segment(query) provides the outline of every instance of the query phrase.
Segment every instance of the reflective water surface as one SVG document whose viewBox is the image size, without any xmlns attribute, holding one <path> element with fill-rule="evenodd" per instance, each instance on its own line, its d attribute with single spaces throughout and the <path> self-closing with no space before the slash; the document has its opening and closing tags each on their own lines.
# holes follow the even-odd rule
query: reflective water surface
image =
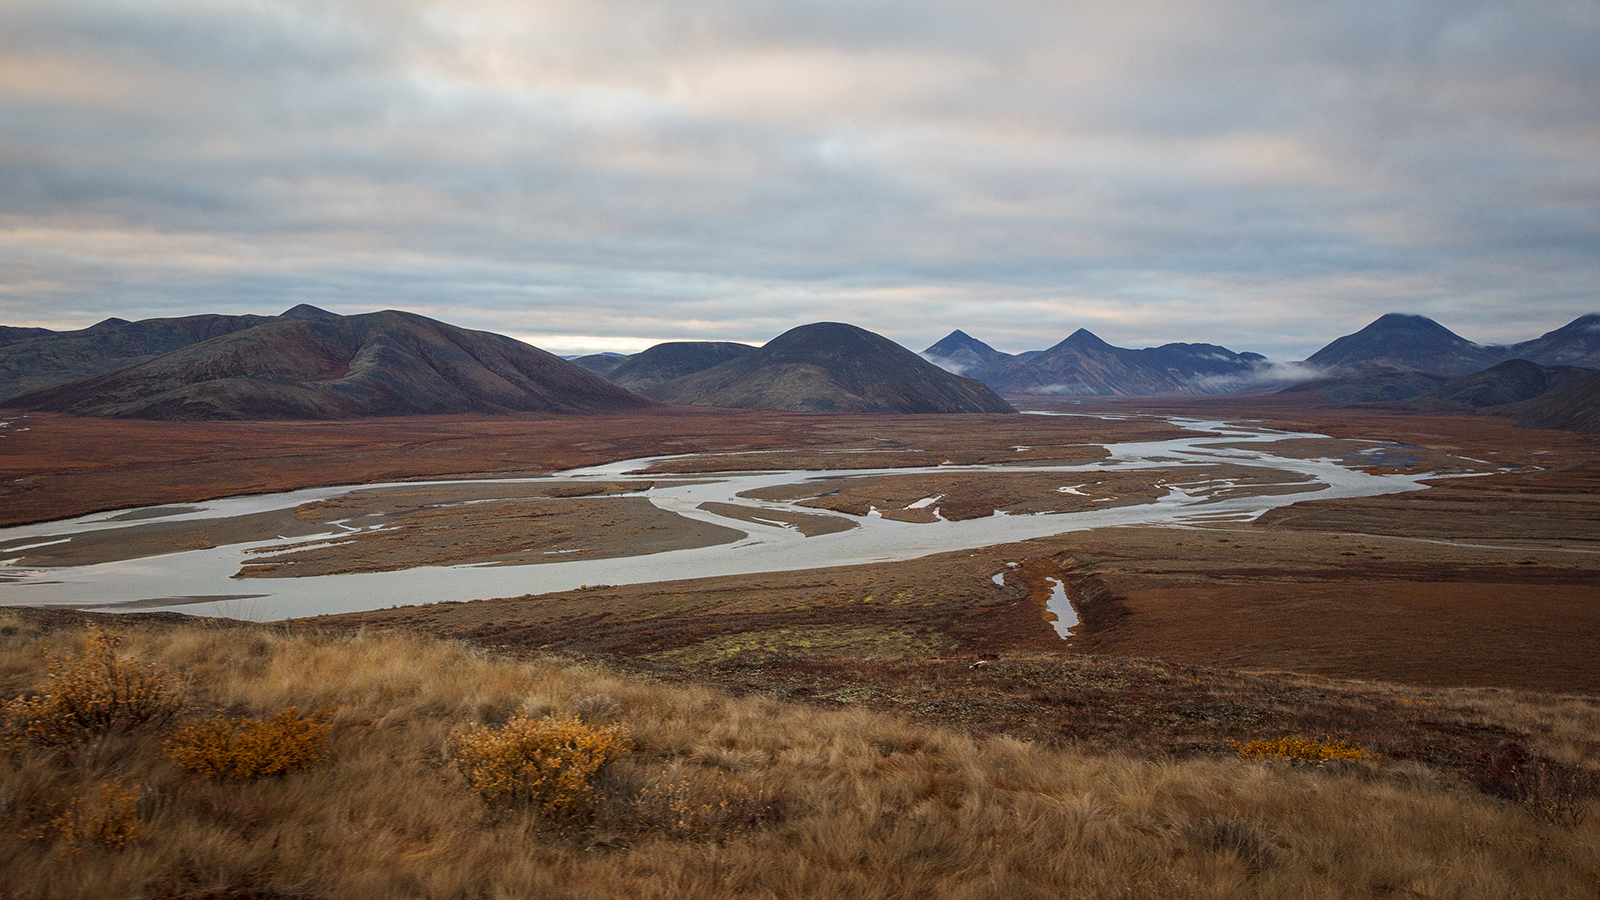
<svg viewBox="0 0 1600 900">
<path fill-rule="evenodd" d="M 438 485 L 627 481 L 660 457 L 622 461 L 536 479 L 502 479 L 343 486 L 92 515 L 75 519 L 0 530 L 0 605 L 76 606 L 103 610 L 160 609 L 265 620 L 412 604 L 546 593 L 596 584 L 630 584 L 893 561 L 1107 526 L 1247 522 L 1269 509 L 1304 500 L 1369 496 L 1421 489 L 1420 480 L 1434 473 L 1373 474 L 1351 467 L 1350 460 L 1289 458 L 1249 445 L 1316 436 L 1215 422 L 1172 419 L 1194 435 L 1172 440 L 1107 445 L 1109 458 L 1058 466 L 1023 464 L 817 471 L 745 472 L 687 476 L 649 475 L 652 486 L 638 494 L 660 509 L 740 531 L 744 538 L 713 546 L 604 559 L 555 557 L 536 565 L 480 565 L 421 567 L 399 571 L 281 578 L 234 578 L 253 553 L 307 540 L 267 533 L 224 546 L 85 565 L 28 567 L 24 551 L 112 528 L 214 520 L 282 510 L 365 491 Z M 848 516 L 786 502 L 745 499 L 739 494 L 816 479 L 874 475 L 915 476 L 920 472 L 1061 473 L 1061 494 L 1077 493 L 1077 476 L 1141 470 L 1212 467 L 1219 463 L 1259 467 L 1282 476 L 1281 487 L 1301 486 L 1310 491 L 1261 492 L 1261 482 L 1242 492 L 1228 479 L 1208 477 L 1157 482 L 1164 493 L 1149 502 L 1095 507 L 1072 513 L 1005 515 L 959 521 L 903 522 L 877 515 Z M 808 537 L 775 516 L 784 512 L 842 517 L 852 527 Z M 702 504 L 733 504 L 753 515 L 736 519 L 704 508 Z M 337 522 L 329 540 L 360 530 L 359 526 Z M 941 496 L 931 493 L 911 507 L 936 509 Z M 1390 448 L 1374 443 L 1374 454 L 1388 453 Z"/>
</svg>

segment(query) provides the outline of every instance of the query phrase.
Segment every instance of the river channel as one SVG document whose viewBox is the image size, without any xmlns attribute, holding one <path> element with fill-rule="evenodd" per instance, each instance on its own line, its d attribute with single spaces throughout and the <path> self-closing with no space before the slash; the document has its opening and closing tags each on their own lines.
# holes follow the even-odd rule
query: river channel
<svg viewBox="0 0 1600 900">
<path fill-rule="evenodd" d="M 896 561 L 1110 526 L 1139 525 L 1189 526 L 1248 522 L 1269 509 L 1305 500 L 1374 496 L 1423 489 L 1422 481 L 1439 473 L 1369 469 L 1393 450 L 1377 442 L 1356 458 L 1303 458 L 1271 452 L 1291 439 L 1332 440 L 1321 436 L 1210 421 L 1169 419 L 1192 434 L 1173 440 L 1106 445 L 1106 458 L 1053 464 L 941 465 L 918 468 L 764 471 L 686 475 L 642 474 L 663 457 L 628 460 L 531 479 L 458 480 L 343 486 L 92 515 L 77 519 L 0 529 L 0 606 L 56 606 L 109 611 L 164 610 L 262 620 L 359 611 L 402 605 L 551 593 L 596 584 L 633 584 Z M 744 537 L 712 545 L 601 559 L 554 557 L 538 564 L 425 566 L 392 571 L 268 578 L 238 578 L 241 568 L 270 552 L 320 538 L 266 533 L 214 547 L 79 565 L 40 565 L 29 561 L 27 553 L 112 530 L 211 521 L 284 510 L 365 492 L 439 486 L 548 484 L 640 482 L 638 496 L 663 512 L 737 531 Z M 1061 493 L 1075 493 L 1075 480 L 1106 473 L 1163 470 L 1155 496 L 1069 512 L 989 516 L 948 522 L 934 510 L 933 522 L 896 521 L 875 511 L 856 516 L 743 495 L 824 479 L 971 473 L 975 477 L 1061 475 Z M 1219 465 L 1260 469 L 1279 482 L 1242 491 L 1227 478 L 1182 476 L 1185 469 L 1215 471 Z M 783 514 L 838 517 L 842 528 L 809 536 L 780 520 Z M 338 523 L 323 539 L 337 541 L 372 525 Z M 725 515 L 731 505 L 745 511 L 743 518 Z M 911 506 L 937 504 L 937 496 Z"/>
</svg>

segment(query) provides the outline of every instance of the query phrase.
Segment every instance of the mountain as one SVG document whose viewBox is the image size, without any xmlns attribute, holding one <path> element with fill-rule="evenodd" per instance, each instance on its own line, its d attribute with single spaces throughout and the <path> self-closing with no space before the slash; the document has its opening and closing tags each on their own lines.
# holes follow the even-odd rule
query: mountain
<svg viewBox="0 0 1600 900">
<path fill-rule="evenodd" d="M 630 357 L 606 376 L 610 380 L 635 391 L 646 392 L 655 386 L 674 379 L 705 370 L 755 352 L 756 348 L 746 344 L 729 342 L 668 342 L 653 346 Z"/>
<path fill-rule="evenodd" d="M 1593 369 L 1568 366 L 1544 366 L 1522 359 L 1512 359 L 1476 373 L 1453 380 L 1427 396 L 1444 403 L 1479 409 L 1526 401 L 1582 383 L 1597 374 Z"/>
<path fill-rule="evenodd" d="M 602 353 L 566 358 L 570 362 L 591 373 L 603 376 L 607 375 L 628 359 L 628 355 L 611 352 Z"/>
<path fill-rule="evenodd" d="M 280 314 L 279 318 L 290 319 L 337 318 L 338 314 L 307 304 L 299 304 Z"/>
<path fill-rule="evenodd" d="M 1409 408 L 1426 412 L 1467 409 L 1487 414 L 1512 417 L 1525 427 L 1594 432 L 1600 432 L 1600 371 L 1582 367 L 1541 365 L 1521 359 L 1512 359 L 1476 373 L 1453 380 L 1442 387 L 1407 404 Z"/>
<path fill-rule="evenodd" d="M 953 375 L 886 338 L 854 326 L 838 323 L 818 323 L 795 328 L 773 339 L 764 346 L 713 367 L 650 387 L 644 392 L 664 402 L 712 406 L 823 412 L 899 413 L 1016 412 L 1009 404 L 979 382 Z"/>
<path fill-rule="evenodd" d="M 1527 400 L 1491 407 L 1485 411 L 1495 414 L 1512 416 L 1522 427 L 1564 430 L 1600 434 L 1600 371 L 1578 368 L 1574 375 L 1555 383 L 1549 391 Z"/>
<path fill-rule="evenodd" d="M 1451 376 L 1458 376 L 1481 370 L 1505 358 L 1505 348 L 1484 347 L 1463 338 L 1431 319 L 1423 316 L 1391 313 L 1382 316 L 1358 332 L 1338 338 L 1305 360 L 1305 365 L 1330 370 L 1353 368 L 1365 364 Z"/>
<path fill-rule="evenodd" d="M 591 412 L 643 407 L 650 401 L 538 349 L 501 335 L 462 329 L 413 314 L 387 311 L 355 316 L 277 318 L 184 347 L 151 360 L 11 398 L 5 405 L 18 408 L 115 417 L 179 420 L 242 419 L 328 419 L 437 413 L 531 411 L 536 412 Z"/>
<path fill-rule="evenodd" d="M 1284 394 L 1313 394 L 1324 399 L 1342 403 L 1392 402 L 1408 400 L 1440 390 L 1452 381 L 1448 376 L 1377 364 L 1359 364 L 1349 368 L 1332 370 L 1333 374 L 1296 383 L 1278 392 Z"/>
<path fill-rule="evenodd" d="M 1541 337 L 1506 348 L 1506 356 L 1549 366 L 1579 366 L 1600 369 L 1600 314 L 1590 314 L 1579 317 L 1572 322 Z"/>
<path fill-rule="evenodd" d="M 49 331 L 9 343 L 0 343 L 0 401 L 33 390 L 119 369 L 214 338 L 273 321 L 274 317 L 247 315 L 238 316 L 209 314 L 174 318 L 158 318 L 135 322 L 113 317 L 84 329 L 64 332 Z M 276 318 L 337 318 L 335 314 L 302 304 Z"/>
<path fill-rule="evenodd" d="M 5 346 L 22 341 L 36 338 L 53 336 L 58 333 L 46 328 L 27 327 L 0 326 L 0 348 Z"/>
<path fill-rule="evenodd" d="M 998 351 L 958 329 L 920 353 L 923 358 L 952 373 L 962 375 L 990 367 L 1013 357 L 1009 354 Z"/>
<path fill-rule="evenodd" d="M 1216 345 L 1177 343 L 1137 350 L 1114 347 L 1082 328 L 1043 353 L 1004 360 L 993 366 L 977 370 L 972 375 L 1003 394 L 1052 394 L 1082 396 L 1147 396 L 1232 393 L 1252 383 L 1266 357 L 1252 353 L 1240 354 Z"/>
</svg>

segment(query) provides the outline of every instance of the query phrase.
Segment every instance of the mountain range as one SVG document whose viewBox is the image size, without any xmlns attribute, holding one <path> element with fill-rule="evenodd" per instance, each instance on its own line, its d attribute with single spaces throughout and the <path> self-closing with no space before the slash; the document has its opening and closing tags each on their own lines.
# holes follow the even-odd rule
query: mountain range
<svg viewBox="0 0 1600 900">
<path fill-rule="evenodd" d="M 8 397 L 3 404 L 13 408 L 111 417 L 177 420 L 264 419 L 324 419 L 471 412 L 600 412 L 652 406 L 653 402 L 544 351 L 500 335 L 463 329 L 406 312 L 388 311 L 346 317 L 299 307 L 280 317 L 194 317 L 123 324 L 19 342 L 1 350 L 31 350 L 20 359 L 74 358 L 84 366 L 104 367 L 132 359 L 131 364 Z M 169 343 L 185 344 L 164 354 L 151 350 Z"/>
<path fill-rule="evenodd" d="M 472 331 L 396 310 L 348 317 L 302 304 L 278 316 L 206 315 L 137 321 L 110 319 L 77 331 L 0 327 L 0 402 L 9 407 L 99 415 L 174 419 L 325 418 L 451 412 L 598 412 L 667 403 L 827 412 L 1013 412 L 1000 394 L 1126 397 L 1220 394 L 1287 389 L 1342 403 L 1409 403 L 1420 408 L 1489 411 L 1583 428 L 1597 403 L 1593 367 L 1600 366 L 1600 315 L 1586 315 L 1535 339 L 1510 346 L 1477 345 L 1426 317 L 1389 313 L 1287 369 L 1260 356 L 1212 344 L 1176 343 L 1136 350 L 1114 347 L 1083 328 L 1047 350 L 1004 354 L 959 329 L 917 355 L 882 336 L 843 323 L 816 323 L 793 329 L 759 347 L 727 342 L 668 342 L 631 356 L 600 354 L 567 361 L 502 335 Z"/>
</svg>

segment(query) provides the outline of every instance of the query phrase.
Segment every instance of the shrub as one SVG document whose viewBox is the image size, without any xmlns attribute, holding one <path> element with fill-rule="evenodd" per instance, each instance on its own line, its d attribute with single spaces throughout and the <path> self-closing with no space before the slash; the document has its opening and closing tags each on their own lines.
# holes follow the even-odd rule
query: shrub
<svg viewBox="0 0 1600 900">
<path fill-rule="evenodd" d="M 323 758 L 323 746 L 332 727 L 313 717 L 302 718 L 297 707 L 287 707 L 265 721 L 221 717 L 182 728 L 167 744 L 168 753 L 184 768 L 195 773 L 246 780 L 304 770 Z"/>
<path fill-rule="evenodd" d="M 552 813 L 567 813 L 587 802 L 593 791 L 593 776 L 608 762 L 627 751 L 628 731 L 624 725 L 588 726 L 575 717 L 546 717 L 534 719 L 516 715 L 501 728 L 481 727 L 454 737 L 451 745 L 457 766 L 472 788 L 487 803 L 498 806 L 537 805 Z"/>
<path fill-rule="evenodd" d="M 138 795 L 135 789 L 124 785 L 118 777 L 95 783 L 94 789 L 88 796 L 73 797 L 57 809 L 43 829 L 24 833 L 25 837 L 42 840 L 55 839 L 64 848 L 72 852 L 81 852 L 90 842 L 109 847 L 121 847 L 141 839 L 145 831 L 138 818 Z"/>
<path fill-rule="evenodd" d="M 1299 736 L 1293 736 L 1270 740 L 1256 740 L 1245 743 L 1230 741 L 1229 745 L 1242 757 L 1246 758 L 1309 761 L 1347 760 L 1360 762 L 1374 759 L 1377 755 L 1357 745 L 1342 741 L 1316 740 Z"/>
<path fill-rule="evenodd" d="M 0 712 L 9 742 L 69 751 L 96 736 L 115 731 L 131 731 L 143 725 L 158 726 L 166 724 L 183 709 L 183 692 L 175 675 L 150 665 L 141 665 L 118 656 L 119 636 L 90 625 L 87 629 L 87 646 L 81 657 L 68 663 L 50 662 L 50 682 L 39 695 L 11 700 Z"/>
<path fill-rule="evenodd" d="M 1491 795 L 1514 801 L 1532 814 L 1551 823 L 1576 827 L 1584 824 L 1586 807 L 1592 799 L 1600 796 L 1600 773 L 1532 754 L 1516 742 L 1508 742 L 1479 756 L 1474 762 L 1474 779 L 1481 790 Z"/>
<path fill-rule="evenodd" d="M 689 776 L 640 790 L 633 800 L 635 817 L 634 827 L 641 831 L 661 832 L 675 838 L 687 840 L 722 840 L 781 817 L 779 807 L 762 791 L 758 791 L 739 781 L 730 780 L 719 770 L 709 783 L 698 783 Z"/>
</svg>

